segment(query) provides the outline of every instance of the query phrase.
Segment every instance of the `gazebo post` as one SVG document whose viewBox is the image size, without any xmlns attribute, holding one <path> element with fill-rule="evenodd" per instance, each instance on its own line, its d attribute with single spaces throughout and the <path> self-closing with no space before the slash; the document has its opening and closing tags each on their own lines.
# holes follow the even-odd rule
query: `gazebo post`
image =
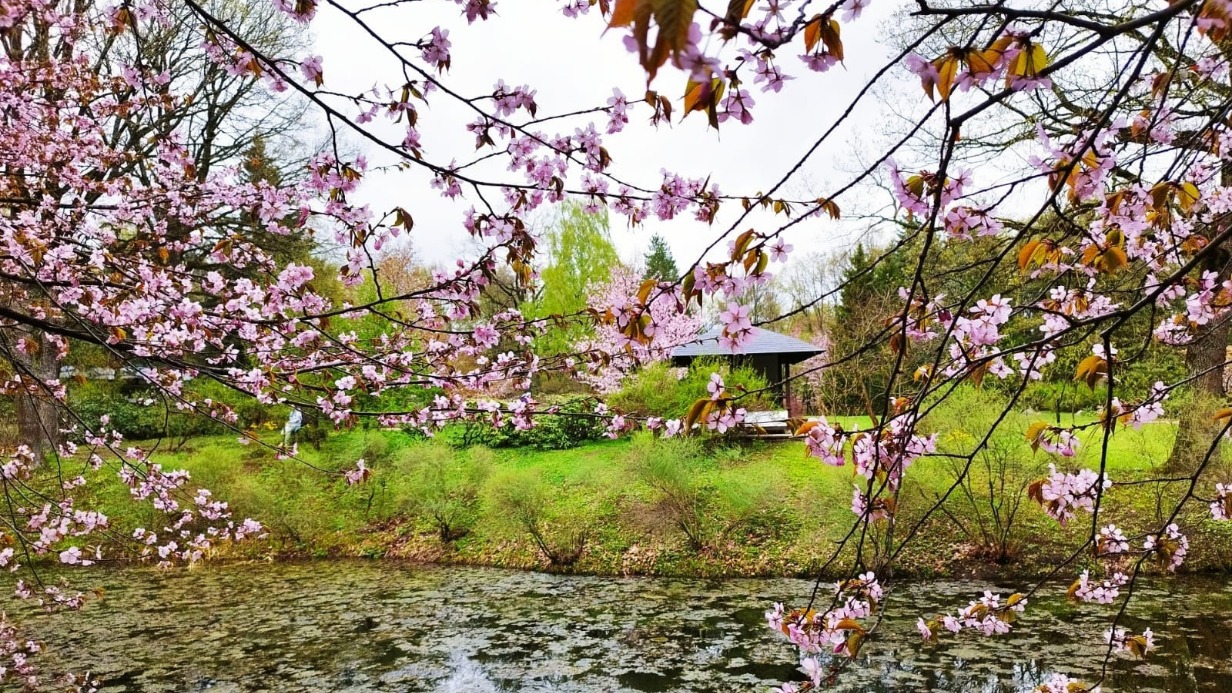
<svg viewBox="0 0 1232 693">
<path fill-rule="evenodd" d="M 783 405 L 787 412 L 789 418 L 792 414 L 791 405 L 791 394 L 789 378 L 790 378 L 790 363 L 782 360 L 781 365 L 781 377 L 783 396 Z"/>
</svg>

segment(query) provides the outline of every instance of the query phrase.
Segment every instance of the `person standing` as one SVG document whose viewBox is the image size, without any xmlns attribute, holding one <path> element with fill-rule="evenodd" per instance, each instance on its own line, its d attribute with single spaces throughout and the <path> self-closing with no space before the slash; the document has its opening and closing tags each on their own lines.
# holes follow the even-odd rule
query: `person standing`
<svg viewBox="0 0 1232 693">
<path fill-rule="evenodd" d="M 302 426 L 303 414 L 297 407 L 293 407 L 283 430 L 284 434 L 284 439 L 283 446 L 289 448 L 291 445 L 295 434 Z"/>
</svg>

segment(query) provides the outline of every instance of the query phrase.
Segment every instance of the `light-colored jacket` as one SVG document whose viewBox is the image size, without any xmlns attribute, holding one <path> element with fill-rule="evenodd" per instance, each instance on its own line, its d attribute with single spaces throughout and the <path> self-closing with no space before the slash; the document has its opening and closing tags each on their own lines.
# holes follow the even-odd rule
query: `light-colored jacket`
<svg viewBox="0 0 1232 693">
<path fill-rule="evenodd" d="M 298 409 L 293 409 L 285 426 L 284 429 L 288 434 L 296 431 L 302 427 L 303 415 Z"/>
</svg>

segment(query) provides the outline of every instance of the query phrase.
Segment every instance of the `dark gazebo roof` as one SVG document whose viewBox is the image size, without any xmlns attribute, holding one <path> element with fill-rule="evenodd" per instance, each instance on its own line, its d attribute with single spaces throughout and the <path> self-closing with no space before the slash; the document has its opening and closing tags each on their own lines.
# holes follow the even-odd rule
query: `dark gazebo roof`
<svg viewBox="0 0 1232 693">
<path fill-rule="evenodd" d="M 786 364 L 798 363 L 826 351 L 818 346 L 799 339 L 757 327 L 752 328 L 752 336 L 738 350 L 734 351 L 719 344 L 719 339 L 722 333 L 721 325 L 701 334 L 693 341 L 675 349 L 671 354 L 674 365 L 686 365 L 695 358 L 705 356 L 725 356 L 762 354 L 778 356 L 781 363 Z"/>
</svg>

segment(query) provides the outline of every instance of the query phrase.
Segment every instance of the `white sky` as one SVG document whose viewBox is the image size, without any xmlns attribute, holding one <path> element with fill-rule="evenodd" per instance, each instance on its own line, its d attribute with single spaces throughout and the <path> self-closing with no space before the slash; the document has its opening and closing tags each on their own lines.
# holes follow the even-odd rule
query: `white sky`
<svg viewBox="0 0 1232 693">
<path fill-rule="evenodd" d="M 630 109 L 630 125 L 622 134 L 604 137 L 616 176 L 648 187 L 658 187 L 661 167 L 691 177 L 711 177 L 725 194 L 755 194 L 781 178 L 888 58 L 888 50 L 877 41 L 878 28 L 901 3 L 896 0 L 875 0 L 860 19 L 843 29 L 846 62 L 825 73 L 811 73 L 797 57 L 799 45 L 778 55 L 785 71 L 796 77 L 778 94 L 763 92 L 749 80 L 745 84 L 757 102 L 752 126 L 729 122 L 718 132 L 707 128 L 704 114 L 693 114 L 682 123 L 678 114 L 685 78 L 678 70 L 665 69 L 651 86 L 676 101 L 673 126 L 649 127 L 649 108 L 642 104 Z M 453 89 L 470 97 L 490 92 L 498 79 L 536 89 L 540 117 L 604 104 L 614 85 L 634 99 L 645 91 L 644 73 L 620 42 L 623 30 L 606 32 L 596 9 L 580 20 L 563 17 L 559 0 L 498 0 L 497 17 L 468 26 L 459 6 L 450 0 L 430 0 L 365 15 L 387 40 L 416 41 L 437 25 L 450 30 L 452 69 L 444 78 Z M 401 204 L 417 221 L 411 238 L 417 256 L 426 263 L 446 263 L 471 253 L 461 219 L 470 204 L 443 199 L 420 169 L 370 177 L 361 188 L 360 199 L 378 210 Z M 316 50 L 322 57 L 327 88 L 350 93 L 378 84 L 400 84 L 404 81 L 389 55 L 341 14 L 324 7 L 313 25 L 317 33 Z M 818 151 L 779 194 L 794 198 L 817 197 L 849 179 L 856 164 L 855 141 L 878 142 L 884 106 L 871 97 L 856 112 L 856 116 Z M 630 229 L 614 214 L 612 236 L 622 256 L 631 262 L 642 254 L 653 231 L 663 233 L 682 268 L 696 260 L 707 245 L 739 215 L 739 204 L 729 202 L 713 229 L 690 218 L 664 222 L 650 219 L 640 228 Z M 474 151 L 473 136 L 464 128 L 476 115 L 437 93 L 419 120 L 428 159 L 440 163 L 468 161 Z M 826 219 L 809 219 L 788 233 L 797 251 L 851 247 L 866 224 L 836 223 Z M 839 199 L 845 214 L 885 204 L 879 192 L 866 189 Z M 755 214 L 739 228 L 772 229 L 786 219 Z M 353 136 L 347 138 L 379 166 L 394 160 Z M 544 132 L 571 132 L 592 116 L 543 124 Z M 522 183 L 522 175 L 504 171 L 503 163 L 491 175 Z M 916 81 L 912 90 L 903 89 L 904 99 L 925 99 Z M 376 125 L 393 142 L 402 139 L 399 129 Z M 607 116 L 598 113 L 596 125 L 602 133 Z M 580 171 L 573 173 L 569 184 L 580 187 Z M 899 110 L 913 104 L 900 102 L 888 106 Z M 909 80 L 905 72 L 894 72 L 894 79 Z"/>
</svg>

